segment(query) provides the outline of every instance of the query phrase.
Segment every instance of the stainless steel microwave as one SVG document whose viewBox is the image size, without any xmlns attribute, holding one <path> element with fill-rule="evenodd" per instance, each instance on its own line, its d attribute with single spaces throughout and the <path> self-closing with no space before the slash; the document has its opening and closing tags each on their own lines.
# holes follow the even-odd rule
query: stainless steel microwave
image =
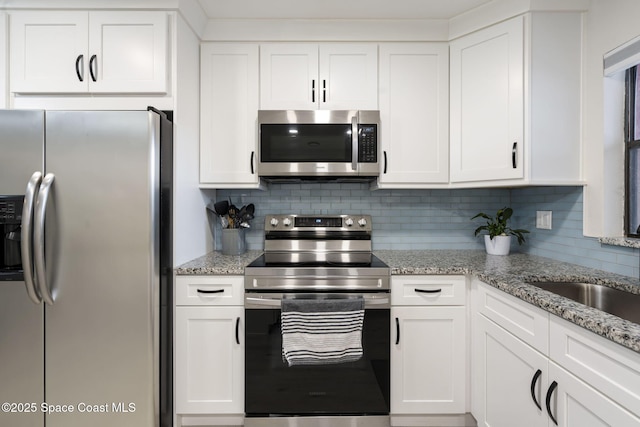
<svg viewBox="0 0 640 427">
<path fill-rule="evenodd" d="M 335 110 L 259 110 L 258 115 L 259 132 L 258 175 L 265 178 L 304 177 L 312 178 L 329 177 L 350 177 L 354 178 L 369 177 L 373 178 L 379 175 L 380 141 L 379 142 L 380 118 L 379 111 Z"/>
</svg>

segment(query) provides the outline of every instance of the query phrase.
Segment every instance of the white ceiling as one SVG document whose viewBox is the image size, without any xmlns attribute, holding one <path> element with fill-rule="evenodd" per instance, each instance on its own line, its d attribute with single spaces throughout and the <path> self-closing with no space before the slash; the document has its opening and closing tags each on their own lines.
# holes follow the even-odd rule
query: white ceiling
<svg viewBox="0 0 640 427">
<path fill-rule="evenodd" d="M 492 0 L 312 0 L 198 0 L 209 17 L 215 19 L 449 19 L 471 9 L 490 2 Z"/>
</svg>

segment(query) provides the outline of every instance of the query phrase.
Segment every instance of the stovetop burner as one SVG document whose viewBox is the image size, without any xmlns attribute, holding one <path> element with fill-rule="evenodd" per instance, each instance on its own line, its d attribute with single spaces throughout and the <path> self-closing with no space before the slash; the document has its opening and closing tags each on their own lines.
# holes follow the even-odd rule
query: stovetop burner
<svg viewBox="0 0 640 427">
<path fill-rule="evenodd" d="M 265 253 L 245 268 L 245 287 L 247 291 L 275 290 L 298 291 L 349 291 L 353 290 L 368 291 L 387 291 L 389 287 L 390 268 L 372 253 L 372 230 L 371 217 L 367 215 L 322 215 L 314 216 L 292 215 L 268 215 L 265 219 Z"/>
<path fill-rule="evenodd" d="M 370 262 L 349 262 L 349 263 L 325 261 L 319 262 L 267 262 L 265 254 L 263 254 L 246 266 L 249 268 L 289 268 L 293 267 L 300 268 L 306 267 L 313 268 L 325 268 L 329 267 L 334 268 L 338 267 L 349 268 L 389 268 L 386 264 L 376 256 L 372 254 L 370 256 Z"/>
</svg>

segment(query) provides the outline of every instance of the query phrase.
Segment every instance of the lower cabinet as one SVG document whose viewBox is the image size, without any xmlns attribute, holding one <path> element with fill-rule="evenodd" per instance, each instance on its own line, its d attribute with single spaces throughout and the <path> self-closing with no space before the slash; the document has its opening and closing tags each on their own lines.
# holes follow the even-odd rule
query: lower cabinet
<svg viewBox="0 0 640 427">
<path fill-rule="evenodd" d="M 243 276 L 177 276 L 176 281 L 175 345 L 175 408 L 177 416 L 202 415 L 215 416 L 233 414 L 240 415 L 244 413 L 244 331 Z"/>
<path fill-rule="evenodd" d="M 391 323 L 391 415 L 414 414 L 461 414 L 465 412 L 466 398 L 466 331 L 465 276 L 393 276 L 391 280 L 392 293 Z M 452 301 L 461 301 L 463 305 L 439 305 L 442 304 L 453 304 Z"/>
<path fill-rule="evenodd" d="M 518 427 L 537 426 L 640 426 L 640 381 L 640 358 L 637 354 L 586 331 L 574 332 L 574 326 L 529 304 L 478 281 L 473 281 L 471 314 L 472 334 L 472 412 L 479 426 L 512 427 L 516 419 Z M 558 331 L 568 327 L 574 335 L 569 339 L 557 339 Z M 564 363 L 563 357 L 555 357 L 572 351 L 571 359 L 578 363 Z"/>
</svg>

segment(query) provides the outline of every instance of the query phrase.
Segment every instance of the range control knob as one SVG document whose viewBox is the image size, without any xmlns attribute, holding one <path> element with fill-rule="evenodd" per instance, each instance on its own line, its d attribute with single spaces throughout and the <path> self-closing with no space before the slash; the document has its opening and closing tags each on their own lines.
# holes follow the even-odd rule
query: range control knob
<svg viewBox="0 0 640 427">
<path fill-rule="evenodd" d="M 353 219 L 351 218 L 346 218 L 345 223 L 345 224 L 347 227 L 351 227 L 354 223 Z"/>
<path fill-rule="evenodd" d="M 362 218 L 358 220 L 358 225 L 359 223 L 360 227 L 365 227 L 367 224 L 367 222 L 365 218 Z"/>
<path fill-rule="evenodd" d="M 287 217 L 283 219 L 283 224 L 286 228 L 287 227 L 291 225 L 291 219 Z"/>
<path fill-rule="evenodd" d="M 274 218 L 271 218 L 270 222 L 271 226 L 275 227 L 277 226 L 279 222 L 277 218 L 273 217 Z"/>
</svg>

